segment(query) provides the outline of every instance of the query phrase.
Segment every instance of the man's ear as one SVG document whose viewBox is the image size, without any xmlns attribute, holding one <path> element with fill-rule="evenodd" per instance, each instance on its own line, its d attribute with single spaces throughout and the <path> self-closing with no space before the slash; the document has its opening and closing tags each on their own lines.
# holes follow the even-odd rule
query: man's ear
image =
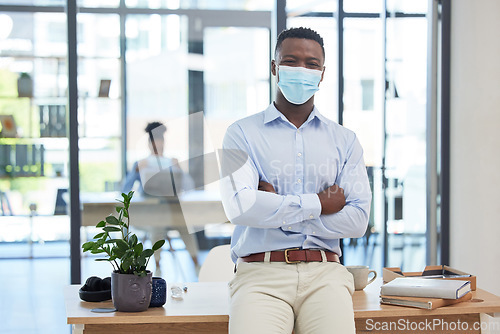
<svg viewBox="0 0 500 334">
<path fill-rule="evenodd" d="M 320 84 L 323 80 L 326 67 L 324 65 L 323 68 L 320 82 Z M 319 87 L 319 84 L 318 85 Z"/>
<path fill-rule="evenodd" d="M 275 77 L 276 75 L 276 64 L 275 60 L 272 60 L 271 63 L 271 72 Z"/>
</svg>

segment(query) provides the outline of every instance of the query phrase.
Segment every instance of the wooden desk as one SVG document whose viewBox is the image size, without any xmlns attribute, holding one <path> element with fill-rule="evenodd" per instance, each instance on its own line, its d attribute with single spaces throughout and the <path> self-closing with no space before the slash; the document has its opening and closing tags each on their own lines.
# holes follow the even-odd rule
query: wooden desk
<svg viewBox="0 0 500 334">
<path fill-rule="evenodd" d="M 215 283 L 187 283 L 188 289 L 183 301 L 175 301 L 168 296 L 166 305 L 162 308 L 154 308 L 138 313 L 106 313 L 102 314 L 90 312 L 90 309 L 97 307 L 112 307 L 112 302 L 94 303 L 82 302 L 78 296 L 79 286 L 68 286 L 65 291 L 66 308 L 68 324 L 74 324 L 74 333 L 139 333 L 144 334 L 166 332 L 175 334 L 188 333 L 203 333 L 210 334 L 227 333 L 229 305 L 229 300 L 227 283 L 219 282 Z M 500 313 L 500 297 L 479 289 L 473 293 L 472 301 L 436 309 L 431 311 L 399 306 L 381 305 L 379 299 L 381 280 L 377 280 L 362 291 L 355 292 L 353 299 L 357 333 L 444 333 L 455 334 L 490 333 L 486 330 L 473 330 L 474 323 L 481 325 L 487 322 L 486 314 Z"/>
<path fill-rule="evenodd" d="M 113 307 L 111 301 L 96 303 L 85 302 L 80 300 L 78 293 L 80 286 L 74 285 L 66 287 L 65 296 L 67 323 L 73 325 L 73 333 L 97 334 L 126 333 L 156 334 L 166 332 L 175 334 L 200 333 L 211 334 L 228 333 L 229 296 L 227 283 L 223 282 L 211 283 L 206 283 L 188 283 L 178 286 L 183 287 L 184 285 L 188 287 L 187 293 L 183 293 L 183 300 L 175 300 L 171 298 L 170 288 L 173 284 L 167 283 L 168 296 L 166 304 L 159 308 L 151 308 L 144 312 L 132 313 L 119 312 L 109 313 L 96 313 L 89 311 L 94 308 Z"/>
<path fill-rule="evenodd" d="M 151 197 L 140 199 L 137 197 L 133 198 L 130 208 L 130 214 L 132 218 L 132 226 L 166 227 L 187 226 L 190 233 L 197 232 L 203 229 L 205 225 L 210 224 L 223 223 L 227 221 L 222 205 L 221 201 L 217 194 L 203 191 L 191 191 L 177 198 L 169 198 Z M 104 197 L 94 197 L 88 195 L 86 199 L 82 199 L 82 226 L 94 226 L 105 217 L 111 214 L 116 214 L 115 207 L 118 202 L 114 199 L 122 197 L 117 193 L 112 193 Z"/>
<path fill-rule="evenodd" d="M 378 279 L 363 290 L 354 293 L 353 300 L 357 333 L 385 334 L 394 333 L 440 333 L 459 334 L 489 333 L 489 331 L 474 330 L 475 323 L 480 325 L 488 322 L 488 315 L 500 316 L 500 297 L 480 289 L 473 292 L 473 297 L 471 301 L 430 310 L 380 304 L 379 297 L 382 280 Z"/>
</svg>

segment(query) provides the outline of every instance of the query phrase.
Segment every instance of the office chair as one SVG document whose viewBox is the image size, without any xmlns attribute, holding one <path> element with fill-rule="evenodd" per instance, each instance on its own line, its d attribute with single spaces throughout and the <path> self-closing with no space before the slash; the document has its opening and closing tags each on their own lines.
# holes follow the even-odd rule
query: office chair
<svg viewBox="0 0 500 334">
<path fill-rule="evenodd" d="M 225 244 L 214 247 L 210 250 L 205 260 L 200 269 L 198 280 L 200 282 L 229 282 L 233 278 L 234 274 L 234 264 L 231 259 L 230 252 L 230 244 Z"/>
</svg>

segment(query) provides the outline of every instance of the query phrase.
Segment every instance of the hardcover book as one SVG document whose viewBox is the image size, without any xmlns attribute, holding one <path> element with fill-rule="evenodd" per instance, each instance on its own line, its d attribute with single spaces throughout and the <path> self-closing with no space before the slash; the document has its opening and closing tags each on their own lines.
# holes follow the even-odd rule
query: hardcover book
<svg viewBox="0 0 500 334">
<path fill-rule="evenodd" d="M 381 296 L 381 303 L 384 304 L 413 307 L 431 310 L 436 308 L 464 302 L 472 299 L 472 292 L 465 293 L 465 295 L 458 299 L 429 298 L 427 297 L 415 297 L 393 296 Z"/>
<path fill-rule="evenodd" d="M 388 296 L 428 297 L 450 299 L 456 299 L 460 298 L 469 292 L 471 289 L 469 281 L 453 280 L 447 280 L 427 278 L 414 278 L 407 277 L 403 278 L 397 278 L 381 287 L 381 295 Z"/>
</svg>

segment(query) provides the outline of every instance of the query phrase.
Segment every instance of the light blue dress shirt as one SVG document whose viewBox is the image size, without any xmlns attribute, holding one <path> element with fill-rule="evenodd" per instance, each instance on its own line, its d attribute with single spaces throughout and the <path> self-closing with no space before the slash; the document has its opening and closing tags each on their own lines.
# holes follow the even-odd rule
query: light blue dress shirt
<svg viewBox="0 0 500 334">
<path fill-rule="evenodd" d="M 221 192 L 224 209 L 230 221 L 236 225 L 231 241 L 232 259 L 236 262 L 237 258 L 256 253 L 298 247 L 304 249 L 323 249 L 332 251 L 340 255 L 339 238 L 358 238 L 364 235 L 368 221 L 371 199 L 371 192 L 363 157 L 363 150 L 356 136 L 353 132 L 322 116 L 315 107 L 306 121 L 297 129 L 272 103 L 265 111 L 242 119 L 232 124 L 227 130 L 223 144 L 222 169 L 237 151 L 244 153 L 244 162 L 239 164 L 239 168 L 221 179 Z M 317 194 L 335 183 L 345 190 L 346 204 L 342 210 L 334 214 L 322 215 L 320 202 Z M 257 190 L 260 180 L 271 183 L 277 194 Z"/>
</svg>

